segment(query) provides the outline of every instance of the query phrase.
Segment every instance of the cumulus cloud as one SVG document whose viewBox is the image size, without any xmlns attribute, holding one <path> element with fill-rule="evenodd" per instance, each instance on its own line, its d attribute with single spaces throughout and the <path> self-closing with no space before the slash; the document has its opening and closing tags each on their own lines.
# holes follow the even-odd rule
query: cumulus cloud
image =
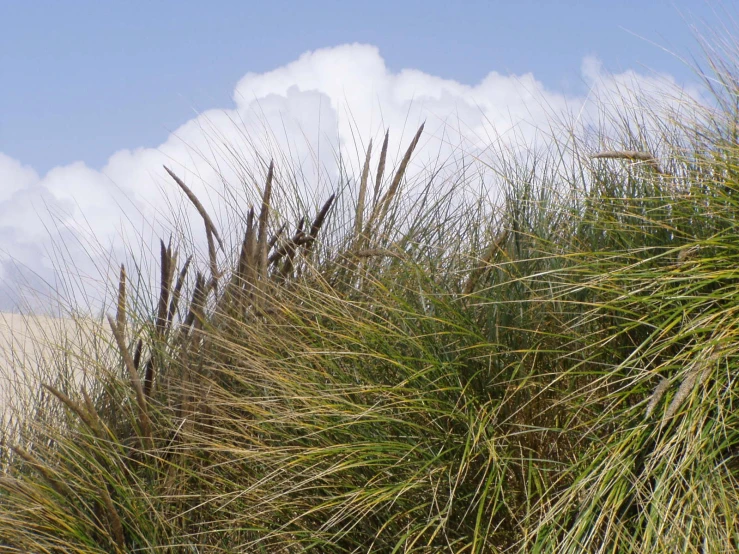
<svg viewBox="0 0 739 554">
<path fill-rule="evenodd" d="M 674 81 L 667 75 L 648 75 L 633 71 L 609 76 L 594 57 L 582 62 L 582 78 L 590 92 L 572 96 L 547 88 L 531 74 L 503 75 L 493 71 L 473 86 L 410 69 L 390 72 L 376 47 L 354 44 L 308 52 L 285 66 L 261 74 L 247 73 L 236 85 L 231 108 L 206 110 L 178 128 L 157 148 L 134 148 L 113 153 L 100 172 L 78 162 L 55 168 L 43 175 L 0 153 L 0 310 L 13 310 L 22 302 L 16 291 L 24 281 L 36 288 L 62 288 L 69 281 L 59 263 L 76 270 L 87 284 L 104 278 L 111 260 L 121 259 L 129 248 L 152 248 L 152 239 L 164 233 L 178 213 L 199 221 L 162 169 L 164 163 L 179 173 L 214 216 L 223 222 L 229 217 L 225 205 L 252 201 L 270 158 L 291 175 L 308 202 L 325 199 L 317 193 L 337 182 L 340 164 L 357 169 L 368 138 L 379 140 L 387 129 L 392 137 L 391 161 L 397 159 L 421 122 L 426 121 L 426 132 L 416 157 L 416 171 L 429 160 L 454 158 L 461 146 L 467 154 L 483 154 L 494 142 L 498 151 L 529 148 L 546 139 L 554 120 L 571 118 L 584 123 L 602 120 L 602 103 L 620 104 L 625 90 L 638 91 L 662 100 L 674 92 Z M 699 90 L 689 89 L 686 94 L 699 99 Z"/>
</svg>

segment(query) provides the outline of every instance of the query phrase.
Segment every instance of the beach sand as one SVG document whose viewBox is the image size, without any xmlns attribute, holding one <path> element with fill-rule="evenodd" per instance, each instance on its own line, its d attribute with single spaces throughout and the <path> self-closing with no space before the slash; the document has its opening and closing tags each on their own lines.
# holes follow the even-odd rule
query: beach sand
<svg viewBox="0 0 739 554">
<path fill-rule="evenodd" d="M 40 383 L 54 384 L 60 373 L 67 372 L 79 383 L 94 360 L 81 358 L 79 354 L 84 349 L 94 355 L 96 351 L 92 346 L 94 336 L 103 337 L 106 341 L 110 335 L 107 329 L 91 319 L 56 318 L 45 316 L 30 316 L 0 312 L 0 425 L 8 422 L 10 415 L 26 413 L 33 398 L 39 398 Z"/>
</svg>

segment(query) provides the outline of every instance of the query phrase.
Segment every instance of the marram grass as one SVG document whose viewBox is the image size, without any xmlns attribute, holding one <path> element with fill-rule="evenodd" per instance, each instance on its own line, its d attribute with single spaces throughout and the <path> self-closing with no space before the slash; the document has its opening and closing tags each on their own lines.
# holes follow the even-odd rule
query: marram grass
<svg viewBox="0 0 739 554">
<path fill-rule="evenodd" d="M 202 216 L 209 249 L 205 261 L 188 253 L 188 244 L 161 243 L 159 285 L 152 311 L 130 268 L 121 268 L 115 312 L 104 321 L 111 331 L 92 337 L 115 361 L 89 355 L 86 380 L 52 378 L 56 369 L 48 368 L 44 405 L 8 425 L 0 451 L 0 552 L 382 552 L 557 552 L 735 552 L 739 547 L 739 301 L 739 148 L 732 136 L 736 114 L 725 107 L 710 120 L 686 122 L 679 142 L 660 145 L 668 157 L 659 161 L 625 129 L 626 150 L 578 157 L 568 179 L 554 158 L 506 165 L 504 205 L 489 209 L 485 201 L 428 184 L 409 192 L 406 170 L 424 128 L 419 129 L 397 169 L 386 168 L 387 136 L 376 160 L 370 144 L 356 182 L 289 221 L 273 194 L 289 179 L 276 163 L 263 168 L 261 200 L 242 217 L 246 224 L 233 251 L 180 175 L 166 170 Z M 60 351 L 57 362 L 90 354 Z"/>
</svg>

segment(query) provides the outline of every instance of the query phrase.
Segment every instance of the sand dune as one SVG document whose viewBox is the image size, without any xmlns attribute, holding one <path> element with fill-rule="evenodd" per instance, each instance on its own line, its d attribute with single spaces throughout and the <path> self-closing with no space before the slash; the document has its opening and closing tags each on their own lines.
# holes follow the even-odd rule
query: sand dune
<svg viewBox="0 0 739 554">
<path fill-rule="evenodd" d="M 82 358 L 80 354 L 84 348 L 94 356 L 93 337 L 108 334 L 107 330 L 91 319 L 56 318 L 45 316 L 29 316 L 17 314 L 0 313 L 0 423 L 7 420 L 11 412 L 24 412 L 28 405 L 28 400 L 38 396 L 40 382 L 53 383 L 61 372 L 67 372 L 79 380 L 93 360 Z"/>
</svg>

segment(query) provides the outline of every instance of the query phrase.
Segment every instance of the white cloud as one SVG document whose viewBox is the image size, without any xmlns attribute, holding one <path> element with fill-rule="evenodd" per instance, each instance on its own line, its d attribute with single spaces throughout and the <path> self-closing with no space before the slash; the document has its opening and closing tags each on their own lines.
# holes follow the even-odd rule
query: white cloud
<svg viewBox="0 0 739 554">
<path fill-rule="evenodd" d="M 37 174 L 32 168 L 24 166 L 19 162 L 0 152 L 0 203 L 9 200 L 16 192 L 28 189 L 38 182 L 39 179 Z"/>
<path fill-rule="evenodd" d="M 461 143 L 467 152 L 484 152 L 491 142 L 497 142 L 496 150 L 517 149 L 522 143 L 530 146 L 543 141 L 554 117 L 579 116 L 584 121 L 597 121 L 602 114 L 592 98 L 617 104 L 623 91 L 637 89 L 655 98 L 665 98 L 674 82 L 666 75 L 646 75 L 633 71 L 607 76 L 596 58 L 584 59 L 581 73 L 592 94 L 574 97 L 548 89 L 531 74 L 508 76 L 492 72 L 474 86 L 408 69 L 395 73 L 389 71 L 376 47 L 354 44 L 308 52 L 285 66 L 266 73 L 245 75 L 234 89 L 234 108 L 206 111 L 181 126 L 156 149 L 140 148 L 113 153 L 100 172 L 80 162 L 58 167 L 42 176 L 0 152 L 0 309 L 11 309 L 18 299 L 11 293 L 19 279 L 30 275 L 9 261 L 13 257 L 46 281 L 57 282 L 54 252 L 64 250 L 74 266 L 91 275 L 104 259 L 102 251 L 90 257 L 90 235 L 105 247 L 122 244 L 121 233 L 133 245 L 151 222 L 167 229 L 170 206 L 183 208 L 193 221 L 200 221 L 161 169 L 164 163 L 180 174 L 213 214 L 225 219 L 222 182 L 230 182 L 230 190 L 245 206 L 263 177 L 265 160 L 281 151 L 306 173 L 300 180 L 308 198 L 312 189 L 336 182 L 338 148 L 357 170 L 357 154 L 372 136 L 377 142 L 387 128 L 391 131 L 391 159 L 397 159 L 422 120 L 428 122 L 415 167 L 420 168 L 426 160 L 452 156 Z M 277 158 L 277 165 L 284 170 L 285 162 Z M 121 248 L 113 256 L 123 256 Z"/>
</svg>

